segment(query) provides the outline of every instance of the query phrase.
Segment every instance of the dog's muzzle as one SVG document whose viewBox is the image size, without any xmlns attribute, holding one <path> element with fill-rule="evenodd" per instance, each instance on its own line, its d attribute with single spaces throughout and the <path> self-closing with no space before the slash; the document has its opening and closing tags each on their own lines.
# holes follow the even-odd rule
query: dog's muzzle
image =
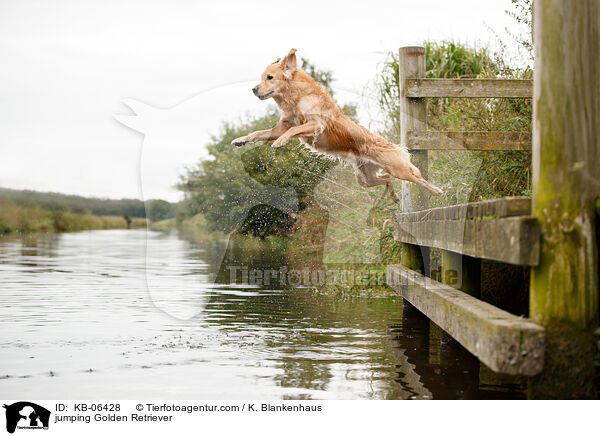
<svg viewBox="0 0 600 436">
<path fill-rule="evenodd" d="M 256 96 L 260 99 L 263 100 L 270 96 L 270 95 L 274 93 L 274 91 L 271 91 L 263 95 L 259 94 L 258 86 L 255 86 L 252 90 L 255 96 Z"/>
</svg>

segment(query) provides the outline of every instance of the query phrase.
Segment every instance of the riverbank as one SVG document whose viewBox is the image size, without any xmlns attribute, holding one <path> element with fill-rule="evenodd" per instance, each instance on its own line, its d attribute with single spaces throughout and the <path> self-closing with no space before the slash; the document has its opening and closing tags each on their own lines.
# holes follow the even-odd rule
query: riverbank
<svg viewBox="0 0 600 436">
<path fill-rule="evenodd" d="M 146 218 L 130 218 L 122 216 L 98 216 L 87 213 L 74 213 L 67 210 L 47 210 L 36 204 L 21 205 L 7 198 L 0 198 L 0 234 L 43 232 L 47 233 L 58 232 L 67 232 L 89 230 L 114 229 L 141 228 L 146 227 Z"/>
</svg>

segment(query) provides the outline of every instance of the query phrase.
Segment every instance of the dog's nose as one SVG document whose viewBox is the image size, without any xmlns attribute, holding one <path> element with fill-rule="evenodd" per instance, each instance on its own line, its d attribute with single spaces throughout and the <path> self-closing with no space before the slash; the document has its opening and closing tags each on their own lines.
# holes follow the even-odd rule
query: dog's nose
<svg viewBox="0 0 600 436">
<path fill-rule="evenodd" d="M 256 86 L 252 88 L 253 93 L 256 95 L 258 92 L 258 86 Z"/>
</svg>

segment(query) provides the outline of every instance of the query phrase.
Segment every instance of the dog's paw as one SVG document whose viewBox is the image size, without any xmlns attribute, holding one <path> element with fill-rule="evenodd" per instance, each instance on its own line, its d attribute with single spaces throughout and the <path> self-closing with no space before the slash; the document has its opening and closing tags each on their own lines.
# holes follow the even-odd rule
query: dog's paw
<svg viewBox="0 0 600 436">
<path fill-rule="evenodd" d="M 240 147 L 248 143 L 249 142 L 247 137 L 244 136 L 233 140 L 231 143 L 231 145 L 233 145 L 237 147 Z"/>
<path fill-rule="evenodd" d="M 285 145 L 287 143 L 287 139 L 281 140 L 281 138 L 279 138 L 272 143 L 272 148 L 278 148 Z"/>
<path fill-rule="evenodd" d="M 430 191 L 433 196 L 440 196 L 444 193 L 443 192 L 440 188 L 433 186 L 432 187 Z"/>
</svg>

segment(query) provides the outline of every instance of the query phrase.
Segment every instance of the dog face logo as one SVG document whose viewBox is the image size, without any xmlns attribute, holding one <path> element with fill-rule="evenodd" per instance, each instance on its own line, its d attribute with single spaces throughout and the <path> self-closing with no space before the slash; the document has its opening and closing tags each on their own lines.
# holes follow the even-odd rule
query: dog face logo
<svg viewBox="0 0 600 436">
<path fill-rule="evenodd" d="M 23 401 L 3 406 L 6 410 L 6 428 L 9 433 L 14 433 L 17 428 L 22 429 L 48 429 L 50 416 L 51 412 L 45 408 L 34 403 Z"/>
</svg>

